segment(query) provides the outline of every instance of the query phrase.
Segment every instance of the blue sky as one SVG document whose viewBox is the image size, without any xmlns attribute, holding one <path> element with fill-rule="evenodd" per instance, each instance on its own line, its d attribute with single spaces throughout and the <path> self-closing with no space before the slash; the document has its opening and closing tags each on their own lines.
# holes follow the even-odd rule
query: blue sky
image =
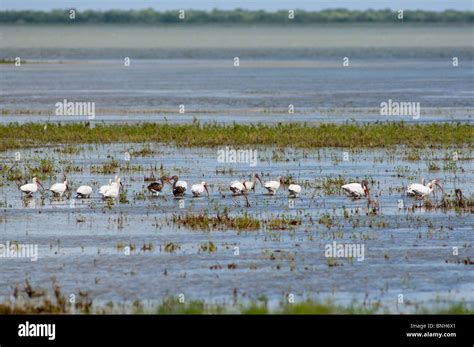
<svg viewBox="0 0 474 347">
<path fill-rule="evenodd" d="M 4 10 L 9 9 L 14 9 L 19 10 L 23 9 L 46 10 L 57 8 L 67 8 L 74 7 L 80 10 L 89 9 L 132 9 L 153 8 L 158 10 L 181 9 L 190 9 L 188 8 L 208 10 L 215 8 L 224 9 L 242 8 L 255 10 L 256 9 L 262 9 L 270 11 L 281 9 L 289 9 L 296 8 L 308 10 L 319 10 L 327 8 L 333 8 L 366 9 L 370 8 L 379 9 L 383 8 L 400 9 L 420 9 L 438 11 L 446 9 L 469 10 L 474 10 L 474 0 L 334 0 L 330 1 L 324 0 L 215 0 L 161 0 L 157 1 L 153 0 L 0 0 L 0 9 Z"/>
</svg>

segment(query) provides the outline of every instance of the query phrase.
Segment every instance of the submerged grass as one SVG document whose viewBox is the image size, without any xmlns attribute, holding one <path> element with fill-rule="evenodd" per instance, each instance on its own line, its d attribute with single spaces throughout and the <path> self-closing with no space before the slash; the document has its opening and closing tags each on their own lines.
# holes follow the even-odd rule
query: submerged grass
<svg viewBox="0 0 474 347">
<path fill-rule="evenodd" d="M 192 124 L 178 125 L 147 123 L 133 124 L 97 124 L 92 127 L 89 123 L 67 124 L 58 124 L 48 123 L 47 125 L 31 123 L 21 124 L 13 123 L 0 125 L 0 151 L 17 148 L 59 144 L 98 143 L 134 143 L 155 142 L 185 146 L 217 147 L 223 144 L 239 146 L 259 145 L 288 146 L 302 148 L 340 147 L 353 147 L 356 143 L 357 147 L 387 147 L 403 145 L 415 148 L 463 145 L 472 145 L 474 140 L 474 126 L 469 124 L 449 124 L 445 123 L 417 124 L 408 124 L 401 122 L 366 124 L 310 124 L 288 123 L 273 125 L 258 124 L 254 125 L 238 125 L 201 124 L 196 122 Z"/>
<path fill-rule="evenodd" d="M 265 298 L 260 298 L 256 300 L 241 302 L 234 300 L 233 304 L 224 304 L 212 303 L 201 300 L 184 300 L 184 297 L 166 297 L 157 304 L 145 305 L 139 301 L 135 301 L 132 306 L 110 302 L 104 305 L 94 303 L 88 292 L 79 291 L 74 304 L 70 303 L 69 297 L 63 294 L 61 287 L 53 279 L 52 288 L 52 294 L 43 288 L 34 288 L 27 279 L 24 286 L 15 284 L 11 298 L 0 301 L 0 314 L 112 314 L 116 313 L 129 314 L 257 314 L 290 314 L 294 315 L 313 314 L 373 314 L 384 313 L 379 302 L 359 304 L 354 302 L 348 305 L 339 305 L 330 300 L 321 301 L 310 299 L 294 303 L 282 301 L 276 307 L 270 308 Z M 474 314 L 474 308 L 472 304 L 462 302 L 448 302 L 440 308 L 429 309 L 422 306 L 416 308 L 416 313 L 429 314 L 449 314 L 470 315 Z"/>
</svg>

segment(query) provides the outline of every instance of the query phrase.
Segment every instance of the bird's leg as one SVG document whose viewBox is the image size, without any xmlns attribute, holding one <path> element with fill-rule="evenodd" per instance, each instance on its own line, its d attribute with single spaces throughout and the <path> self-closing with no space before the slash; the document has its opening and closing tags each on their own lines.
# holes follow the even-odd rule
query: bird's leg
<svg viewBox="0 0 474 347">
<path fill-rule="evenodd" d="M 247 196 L 246 195 L 244 196 L 246 200 L 246 207 L 250 207 L 250 204 Z"/>
</svg>

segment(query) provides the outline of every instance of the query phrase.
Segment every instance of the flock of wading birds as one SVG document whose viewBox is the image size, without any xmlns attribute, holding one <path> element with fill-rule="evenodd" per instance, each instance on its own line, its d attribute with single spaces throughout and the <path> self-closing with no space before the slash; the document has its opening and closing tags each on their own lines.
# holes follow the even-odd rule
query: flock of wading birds
<svg viewBox="0 0 474 347">
<path fill-rule="evenodd" d="M 245 195 L 252 191 L 256 190 L 257 180 L 268 193 L 273 196 L 281 186 L 287 187 L 289 197 L 296 198 L 302 192 L 302 187 L 297 184 L 292 184 L 286 185 L 283 177 L 279 176 L 276 180 L 272 180 L 264 182 L 258 174 L 254 174 L 252 181 L 238 180 L 232 181 L 229 185 L 229 189 L 233 195 Z M 146 187 L 154 195 L 159 195 L 163 190 L 166 184 L 171 184 L 173 196 L 180 198 L 184 196 L 187 190 L 188 186 L 187 182 L 180 180 L 177 175 L 169 177 L 163 176 Z M 444 192 L 439 179 L 430 180 L 426 185 L 424 179 L 421 183 L 415 183 L 410 185 L 405 193 L 409 196 L 417 197 L 421 199 L 434 192 L 435 187 L 439 188 Z M 355 182 L 342 185 L 341 188 L 348 196 L 357 199 L 364 197 L 369 198 L 369 189 L 367 179 L 360 182 Z M 105 199 L 110 199 L 119 198 L 121 190 L 123 186 L 120 177 L 116 176 L 114 180 L 110 179 L 108 184 L 104 185 L 99 188 L 99 194 Z M 30 197 L 37 192 L 40 186 L 44 190 L 41 181 L 34 176 L 31 183 L 20 186 L 20 190 Z M 191 192 L 194 197 L 198 197 L 209 193 L 207 182 L 203 181 L 202 182 L 191 186 Z M 56 183 L 51 186 L 49 190 L 56 196 L 61 197 L 69 188 L 67 179 L 62 183 Z M 84 185 L 77 188 L 77 198 L 89 198 L 93 192 L 93 187 Z"/>
</svg>

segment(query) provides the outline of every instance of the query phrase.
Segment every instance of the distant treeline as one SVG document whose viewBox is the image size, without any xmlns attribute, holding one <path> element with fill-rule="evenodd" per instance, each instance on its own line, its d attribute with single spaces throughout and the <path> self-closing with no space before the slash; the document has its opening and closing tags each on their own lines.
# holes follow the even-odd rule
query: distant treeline
<svg viewBox="0 0 474 347">
<path fill-rule="evenodd" d="M 185 10 L 184 19 L 179 17 L 179 10 L 162 12 L 158 12 L 152 9 L 136 10 L 76 11 L 74 21 L 80 23 L 108 24 L 119 23 L 142 24 L 164 24 L 177 23 L 183 21 L 196 24 L 258 24 L 262 23 L 271 24 L 277 24 L 291 21 L 299 24 L 373 22 L 382 23 L 395 22 L 399 21 L 398 12 L 387 9 L 379 10 L 353 11 L 344 9 L 331 9 L 315 12 L 310 12 L 294 9 L 294 19 L 290 19 L 288 11 L 269 12 L 261 11 L 250 11 L 239 9 L 227 11 L 215 10 L 209 11 Z M 63 10 L 53 10 L 49 12 L 33 11 L 0 11 L 0 23 L 20 23 L 43 24 L 70 23 L 70 9 Z M 441 22 L 445 23 L 452 22 L 474 22 L 474 11 L 463 11 L 447 10 L 443 12 L 421 11 L 407 11 L 403 12 L 403 21 L 408 22 Z"/>
</svg>

